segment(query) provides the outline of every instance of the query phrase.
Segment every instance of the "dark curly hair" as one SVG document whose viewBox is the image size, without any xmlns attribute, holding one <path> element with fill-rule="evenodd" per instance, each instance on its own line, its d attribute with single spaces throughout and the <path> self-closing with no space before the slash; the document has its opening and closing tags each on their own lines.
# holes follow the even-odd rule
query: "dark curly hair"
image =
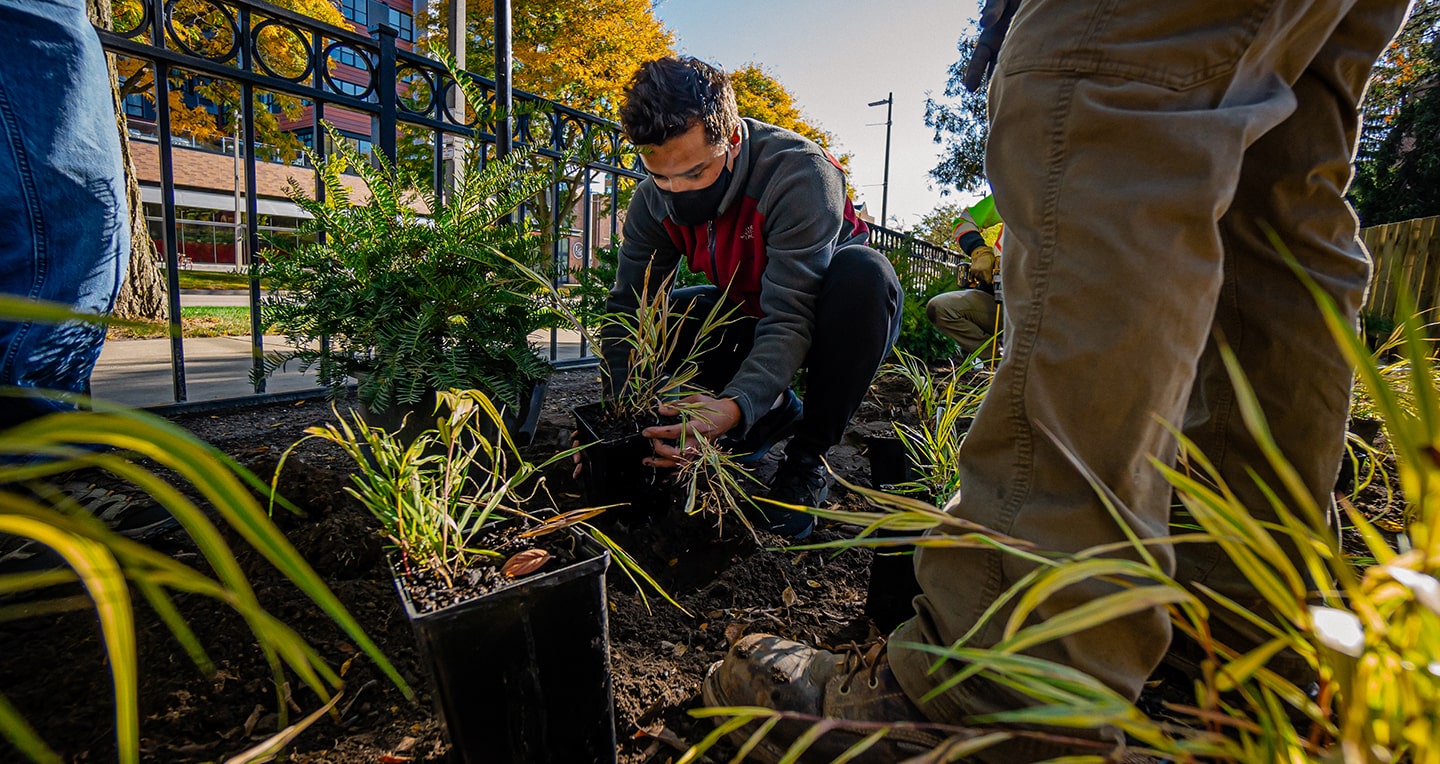
<svg viewBox="0 0 1440 764">
<path fill-rule="evenodd" d="M 704 124 L 707 137 L 711 143 L 722 144 L 733 134 L 740 121 L 734 91 L 724 71 L 696 58 L 668 56 L 643 63 L 627 84 L 620 110 L 621 125 L 628 139 L 636 145 L 659 145 L 684 132 L 697 122 Z"/>
</svg>

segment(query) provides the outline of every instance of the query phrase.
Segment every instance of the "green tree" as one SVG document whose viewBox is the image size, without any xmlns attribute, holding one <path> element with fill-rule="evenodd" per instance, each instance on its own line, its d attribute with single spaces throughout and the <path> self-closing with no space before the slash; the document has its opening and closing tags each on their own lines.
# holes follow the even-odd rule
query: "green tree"
<svg viewBox="0 0 1440 764">
<path fill-rule="evenodd" d="M 512 8 L 512 50 L 514 87 L 552 101 L 608 119 L 618 119 L 620 98 L 626 83 L 641 62 L 674 52 L 674 38 L 654 14 L 650 0 L 516 0 Z M 584 191 L 581 166 L 573 165 L 556 168 L 557 181 L 552 190 L 526 207 L 538 227 L 549 228 L 558 209 L 561 231 L 573 225 L 573 212 Z M 495 61 L 493 3 L 472 1 L 467 5 L 465 70 L 493 78 Z M 446 47 L 450 9 L 449 0 L 431 3 L 417 20 L 422 49 L 431 45 Z M 428 169 L 429 135 L 408 135 L 400 148 L 402 165 Z M 538 156 L 534 162 L 552 161 Z"/>
<path fill-rule="evenodd" d="M 1440 0 L 1419 0 L 1407 24 L 1376 67 L 1362 106 L 1362 132 L 1350 198 L 1363 225 L 1369 226 L 1440 214 L 1440 90 L 1436 87 L 1440 82 Z"/>
<path fill-rule="evenodd" d="M 973 24 L 957 41 L 958 60 L 950 66 L 943 99 L 927 98 L 924 124 L 934 129 L 934 141 L 942 145 L 943 151 L 940 161 L 930 172 L 941 188 L 942 196 L 953 190 L 963 193 L 980 190 L 985 184 L 984 155 L 989 132 L 986 88 L 971 93 L 962 86 L 963 70 L 975 47 L 979 31 Z"/>
<path fill-rule="evenodd" d="M 1367 88 L 1361 109 L 1363 129 L 1360 144 L 1359 158 L 1363 162 L 1374 153 L 1394 125 L 1402 107 L 1420 95 L 1436 71 L 1437 65 L 1432 47 L 1440 26 L 1440 0 L 1417 0 L 1405 25 L 1377 63 Z"/>
<path fill-rule="evenodd" d="M 803 115 L 793 96 L 778 79 L 764 70 L 758 63 L 750 62 L 728 74 L 735 92 L 738 110 L 742 117 L 748 117 L 793 131 L 815 142 L 828 150 L 835 144 L 834 136 L 821 128 Z M 849 154 L 836 155 L 841 164 L 848 166 Z"/>
<path fill-rule="evenodd" d="M 1440 89 L 1431 87 L 1400 108 L 1387 134 L 1369 161 L 1359 166 L 1352 193 L 1362 225 L 1371 226 L 1421 217 L 1440 215 L 1440 151 L 1435 147 L 1440 140 Z"/>
<path fill-rule="evenodd" d="M 944 202 L 923 216 L 911 233 L 915 238 L 949 249 L 955 249 L 955 243 L 951 237 L 956 225 L 956 219 L 965 209 L 965 205 L 955 202 Z"/>
<path fill-rule="evenodd" d="M 514 87 L 608 119 L 618 119 L 619 98 L 628 79 L 641 62 L 673 52 L 674 38 L 654 14 L 651 0 L 515 0 L 512 9 L 512 49 Z M 495 59 L 493 3 L 472 1 L 467 4 L 466 70 L 493 77 Z M 444 42 L 448 28 L 449 0 L 429 4 L 417 23 L 417 28 L 423 28 L 422 41 Z"/>
</svg>

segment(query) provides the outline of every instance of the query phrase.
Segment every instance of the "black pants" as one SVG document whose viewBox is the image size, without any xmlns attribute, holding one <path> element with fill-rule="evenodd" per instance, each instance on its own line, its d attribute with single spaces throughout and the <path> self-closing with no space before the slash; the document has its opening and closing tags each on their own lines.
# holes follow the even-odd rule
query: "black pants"
<svg viewBox="0 0 1440 764">
<path fill-rule="evenodd" d="M 820 456 L 840 441 L 848 422 L 861 403 L 878 368 L 892 348 L 900 332 L 903 291 L 888 259 L 867 246 L 852 245 L 837 250 L 825 275 L 817 301 L 811 345 L 803 365 L 808 370 L 803 416 L 788 452 L 803 450 Z M 701 357 L 698 384 L 714 393 L 725 389 L 751 351 L 759 319 L 736 311 L 739 319 L 721 329 L 718 344 Z M 704 316 L 723 296 L 722 290 L 712 285 L 676 289 L 672 294 L 672 310 L 681 311 L 692 305 L 683 333 L 680 347 L 694 347 L 693 335 Z"/>
</svg>

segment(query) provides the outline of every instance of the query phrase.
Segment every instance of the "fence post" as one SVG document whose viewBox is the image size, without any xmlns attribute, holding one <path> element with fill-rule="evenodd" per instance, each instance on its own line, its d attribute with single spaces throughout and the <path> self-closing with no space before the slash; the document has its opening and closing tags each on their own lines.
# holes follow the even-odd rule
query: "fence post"
<svg viewBox="0 0 1440 764">
<path fill-rule="evenodd" d="M 171 115 L 169 97 L 170 66 L 157 58 L 154 62 L 154 80 L 161 196 L 169 322 L 172 375 L 172 391 L 175 402 L 187 401 L 187 386 L 182 331 L 182 308 L 180 303 L 178 222 L 176 218 L 174 194 L 174 168 L 171 133 Z M 151 7 L 152 18 L 151 43 L 155 48 L 166 48 L 165 36 L 167 12 L 164 0 L 153 0 Z"/>
<path fill-rule="evenodd" d="M 369 30 L 378 43 L 379 53 L 374 82 L 380 110 L 379 116 L 372 122 L 373 143 L 392 165 L 397 162 L 397 131 L 398 127 L 397 110 L 397 50 L 396 41 L 399 31 L 389 23 L 388 11 L 382 18 L 375 18 L 377 9 L 389 9 L 385 5 L 371 1 L 369 8 L 372 17 Z"/>
</svg>

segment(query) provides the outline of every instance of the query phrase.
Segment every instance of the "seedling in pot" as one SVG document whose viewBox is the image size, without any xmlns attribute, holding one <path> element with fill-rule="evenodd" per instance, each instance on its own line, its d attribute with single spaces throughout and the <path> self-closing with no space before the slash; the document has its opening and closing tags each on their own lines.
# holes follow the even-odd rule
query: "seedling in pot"
<svg viewBox="0 0 1440 764">
<path fill-rule="evenodd" d="M 934 375 L 922 360 L 897 350 L 898 362 L 882 368 L 881 375 L 901 377 L 913 386 L 918 425 L 894 422 L 895 434 L 904 448 L 916 479 L 892 486 L 895 493 L 921 496 L 927 501 L 941 506 L 959 490 L 958 455 L 968 427 L 989 389 L 990 375 L 982 374 L 976 380 L 961 366 L 942 376 Z"/>
<path fill-rule="evenodd" d="M 538 465 L 525 460 L 501 419 L 501 413 L 485 394 L 476 390 L 452 390 L 438 394 L 436 425 L 409 439 L 368 424 L 356 413 L 350 422 L 337 414 L 338 423 L 309 428 L 306 437 L 285 451 L 280 464 L 302 443 L 313 438 L 337 444 L 357 465 L 347 490 L 380 522 L 382 534 L 395 546 L 397 567 L 408 579 L 418 574 L 431 574 L 452 588 L 478 569 L 499 567 L 501 578 L 514 578 L 536 561 L 533 554 L 528 563 L 512 563 L 507 577 L 504 565 L 536 539 L 573 526 L 611 552 L 638 586 L 641 580 L 679 607 L 632 558 L 601 532 L 587 523 L 604 509 L 584 509 L 556 515 L 555 502 L 544 485 L 543 470 L 570 457 L 577 449 L 561 451 Z"/>
<path fill-rule="evenodd" d="M 678 444 L 690 459 L 675 472 L 645 467 L 639 462 L 652 455 L 651 443 L 639 433 L 653 425 L 681 423 L 701 413 L 683 398 L 705 391 L 699 383 L 701 355 L 717 347 L 723 327 L 733 322 L 737 307 L 721 299 L 707 309 L 694 302 L 679 307 L 673 303 L 668 277 L 653 289 L 647 272 L 635 314 L 606 314 L 599 319 L 602 335 L 612 349 L 604 369 L 606 389 L 612 394 L 606 401 L 576 409 L 577 424 L 585 441 L 599 443 L 585 453 L 584 476 L 592 501 L 628 501 L 633 504 L 669 504 L 672 483 L 681 486 L 685 497 L 684 508 L 688 514 L 711 513 L 721 523 L 725 513 L 750 500 L 743 486 L 758 482 L 724 450 L 700 436 Z M 661 417 L 658 410 L 663 406 L 678 413 L 672 418 Z M 749 529 L 750 521 L 741 514 L 741 522 Z"/>
</svg>

